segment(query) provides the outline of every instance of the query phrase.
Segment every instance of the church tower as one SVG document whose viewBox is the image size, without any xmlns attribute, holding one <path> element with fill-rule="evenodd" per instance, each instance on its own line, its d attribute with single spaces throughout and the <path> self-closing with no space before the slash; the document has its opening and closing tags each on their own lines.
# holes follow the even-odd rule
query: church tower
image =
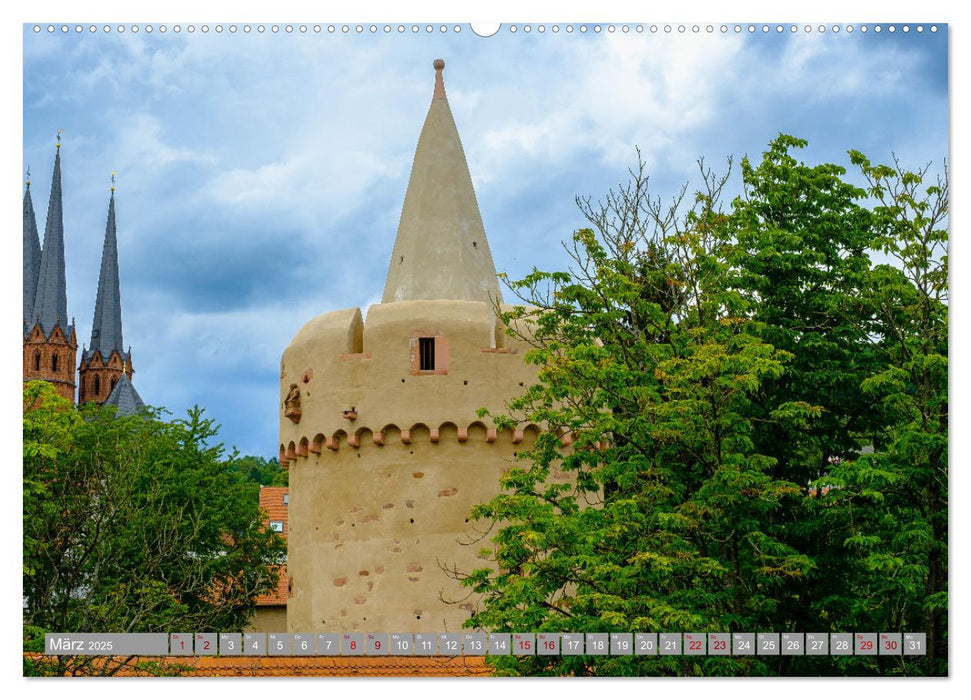
<svg viewBox="0 0 971 700">
<path fill-rule="evenodd" d="M 38 257 L 37 233 L 28 180 L 24 203 L 24 373 L 23 380 L 45 380 L 54 384 L 60 396 L 75 402 L 75 369 L 77 342 L 73 321 L 68 325 L 61 184 L 60 135 L 58 131 L 54 168 L 42 251 Z"/>
<path fill-rule="evenodd" d="M 115 213 L 115 198 L 114 175 L 113 175 L 94 316 L 91 335 L 90 347 L 82 350 L 79 375 L 78 403 L 94 402 L 101 404 L 107 400 L 124 374 L 130 382 L 133 372 L 130 350 L 126 352 L 123 343 L 118 255 Z"/>
<path fill-rule="evenodd" d="M 443 78 L 444 61 L 436 59 L 432 101 L 418 142 L 381 303 L 368 308 L 366 323 L 358 307 L 329 312 L 312 319 L 293 338 L 280 360 L 280 462 L 290 470 L 290 502 L 288 631 L 458 632 L 477 602 L 454 575 L 482 566 L 479 549 L 487 543 L 468 521 L 472 507 L 497 495 L 499 477 L 538 436 L 538 426 L 503 431 L 477 417 L 479 407 L 502 411 L 507 401 L 535 381 L 536 369 L 522 361 L 527 345 L 504 335 L 493 306 L 501 301 L 495 270 L 461 141 L 446 97 Z"/>
<path fill-rule="evenodd" d="M 40 269 L 41 257 L 41 249 L 30 188 L 29 169 L 23 203 L 23 328 L 25 337 L 29 329 L 28 325 L 33 309 Z"/>
</svg>

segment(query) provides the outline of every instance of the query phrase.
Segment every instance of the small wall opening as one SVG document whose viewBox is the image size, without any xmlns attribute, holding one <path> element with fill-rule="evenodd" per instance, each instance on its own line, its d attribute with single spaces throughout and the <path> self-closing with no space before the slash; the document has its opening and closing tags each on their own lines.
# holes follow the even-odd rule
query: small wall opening
<svg viewBox="0 0 971 700">
<path fill-rule="evenodd" d="M 449 346 L 447 337 L 428 330 L 420 330 L 412 333 L 410 340 L 410 356 L 411 374 L 415 375 L 448 374 L 449 354 Z"/>
<path fill-rule="evenodd" d="M 426 371 L 430 371 L 435 369 L 435 338 L 431 337 L 419 337 L 419 370 Z"/>
<path fill-rule="evenodd" d="M 53 352 L 51 360 L 51 368 L 52 372 L 58 372 L 58 354 Z"/>
<path fill-rule="evenodd" d="M 493 328 L 492 347 L 498 349 L 504 348 L 506 344 L 505 326 L 500 318 L 494 316 L 493 321 L 494 326 Z"/>
</svg>

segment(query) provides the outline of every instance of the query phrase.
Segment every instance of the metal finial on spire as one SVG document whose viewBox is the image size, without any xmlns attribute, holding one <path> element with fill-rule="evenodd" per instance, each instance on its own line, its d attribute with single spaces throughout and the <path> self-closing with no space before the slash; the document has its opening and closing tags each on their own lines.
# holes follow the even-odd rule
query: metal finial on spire
<svg viewBox="0 0 971 700">
<path fill-rule="evenodd" d="M 58 149 L 60 148 L 61 142 L 61 135 L 63 131 L 63 129 L 58 129 L 56 133 L 57 142 L 56 147 Z"/>
<path fill-rule="evenodd" d="M 115 181 L 116 171 L 112 171 L 111 174 L 111 192 L 113 193 L 115 190 Z"/>
<path fill-rule="evenodd" d="M 440 58 L 433 60 L 433 66 L 436 72 L 434 91 L 433 98 L 442 99 L 446 98 L 443 79 L 443 70 L 445 66 L 445 61 Z"/>
<path fill-rule="evenodd" d="M 28 164 L 26 171 L 26 185 L 29 189 L 31 183 L 30 178 L 30 167 Z"/>
</svg>

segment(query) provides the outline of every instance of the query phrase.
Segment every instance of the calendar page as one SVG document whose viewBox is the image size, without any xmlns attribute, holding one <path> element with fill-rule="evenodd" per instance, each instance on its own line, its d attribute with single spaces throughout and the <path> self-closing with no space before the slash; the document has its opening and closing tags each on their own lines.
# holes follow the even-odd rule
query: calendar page
<svg viewBox="0 0 971 700">
<path fill-rule="evenodd" d="M 811 14 L 780 9 L 765 19 L 722 7 L 710 21 L 659 21 L 678 13 L 634 5 L 592 21 L 469 22 L 452 7 L 414 15 L 397 8 L 381 20 L 327 19 L 328 9 L 239 11 L 228 7 L 159 21 L 109 21 L 83 8 L 25 18 L 22 23 L 23 405 L 23 670 L 24 676 L 733 677 L 949 677 L 949 23 L 916 5 L 892 21 L 777 21 Z"/>
</svg>

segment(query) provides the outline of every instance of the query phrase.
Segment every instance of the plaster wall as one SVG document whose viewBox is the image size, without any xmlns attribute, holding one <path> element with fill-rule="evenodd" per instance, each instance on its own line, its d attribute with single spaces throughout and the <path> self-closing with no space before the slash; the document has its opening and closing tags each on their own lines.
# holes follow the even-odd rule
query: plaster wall
<svg viewBox="0 0 971 700">
<path fill-rule="evenodd" d="M 502 432 L 475 414 L 481 406 L 501 413 L 507 401 L 535 380 L 535 367 L 524 364 L 525 345 L 498 333 L 493 309 L 485 302 L 440 300 L 396 302 L 371 306 L 365 325 L 358 309 L 347 309 L 316 317 L 297 333 L 281 360 L 280 459 L 290 470 L 290 501 L 288 630 L 292 632 L 361 630 L 399 632 L 459 630 L 476 602 L 445 570 L 468 571 L 483 564 L 478 551 L 489 542 L 476 540 L 478 523 L 467 522 L 472 507 L 497 494 L 499 476 L 535 438 L 538 428 Z M 415 358 L 420 337 L 435 337 L 436 369 L 421 371 Z M 297 384 L 301 415 L 297 423 L 284 415 L 285 400 Z M 353 409 L 356 416 L 352 421 L 343 412 Z"/>
</svg>

